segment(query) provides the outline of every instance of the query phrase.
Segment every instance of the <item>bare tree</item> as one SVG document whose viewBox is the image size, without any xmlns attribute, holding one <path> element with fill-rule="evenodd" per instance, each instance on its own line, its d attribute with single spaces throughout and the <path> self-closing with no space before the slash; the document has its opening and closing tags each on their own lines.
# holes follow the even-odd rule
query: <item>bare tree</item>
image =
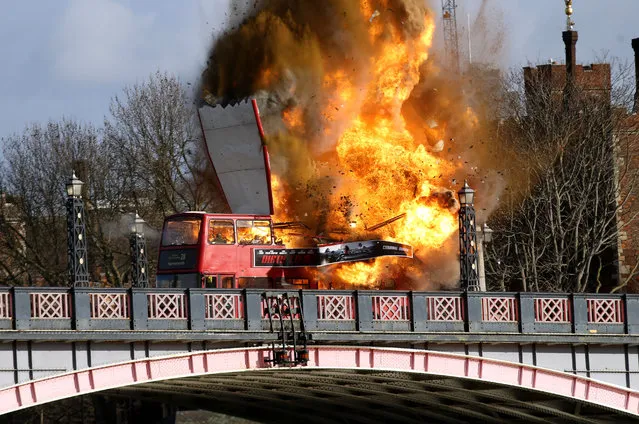
<svg viewBox="0 0 639 424">
<path fill-rule="evenodd" d="M 496 236 L 489 252 L 488 270 L 499 289 L 520 289 L 526 291 L 597 291 L 603 287 L 608 290 L 618 290 L 625 284 L 617 280 L 617 243 L 620 230 L 632 220 L 620 224 L 619 214 L 635 191 L 635 183 L 638 179 L 637 170 L 621 159 L 633 153 L 628 145 L 630 138 L 622 135 L 627 128 L 627 86 L 623 84 L 624 78 L 614 80 L 612 85 L 595 90 L 578 84 L 568 91 L 533 75 L 524 82 L 518 73 L 507 77 L 503 109 L 509 112 L 497 127 L 496 138 L 509 156 L 510 167 L 505 171 L 511 182 L 511 190 L 491 220 Z"/>
<path fill-rule="evenodd" d="M 64 284 L 66 280 L 66 219 L 64 185 L 71 174 L 73 162 L 97 156 L 98 132 L 91 126 L 81 125 L 68 119 L 58 122 L 51 121 L 45 125 L 33 124 L 22 133 L 4 139 L 3 192 L 10 194 L 4 198 L 9 202 L 3 204 L 3 218 L 0 223 L 3 237 L 1 241 L 3 254 L 0 260 L 0 265 L 13 283 L 27 283 L 40 276 L 50 284 Z"/>
<path fill-rule="evenodd" d="M 67 236 L 64 186 L 73 169 L 85 183 L 83 195 L 87 212 L 87 229 L 90 269 L 93 281 L 100 280 L 111 286 L 125 286 L 130 278 L 131 261 L 128 240 L 128 214 L 137 211 L 149 223 L 148 246 L 151 272 L 154 268 L 157 234 L 166 215 L 186 210 L 218 210 L 223 207 L 199 132 L 195 111 L 188 99 L 185 88 L 175 77 L 155 72 L 146 82 L 124 89 L 123 97 L 114 97 L 111 106 L 111 117 L 105 121 L 105 129 L 101 130 L 66 119 L 59 122 L 52 121 L 45 125 L 33 124 L 22 133 L 4 139 L 4 159 L 0 176 L 0 188 L 4 194 L 0 217 L 0 273 L 9 284 L 29 284 L 40 278 L 52 285 L 66 285 L 66 244 Z"/>
<path fill-rule="evenodd" d="M 158 226 L 166 215 L 186 210 L 205 210 L 215 207 L 209 186 L 204 180 L 209 165 L 203 150 L 195 111 L 183 85 L 175 76 L 157 72 L 146 81 L 124 89 L 122 97 L 117 96 L 111 101 L 111 117 L 105 121 L 106 141 L 119 156 L 111 164 L 126 182 L 131 207 L 137 208 L 143 217 Z"/>
</svg>

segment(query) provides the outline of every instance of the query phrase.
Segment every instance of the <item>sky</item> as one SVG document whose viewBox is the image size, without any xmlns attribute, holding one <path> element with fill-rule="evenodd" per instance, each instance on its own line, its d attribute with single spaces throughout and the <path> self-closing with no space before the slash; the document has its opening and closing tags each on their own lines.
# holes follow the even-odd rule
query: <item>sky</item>
<svg viewBox="0 0 639 424">
<path fill-rule="evenodd" d="M 228 0 L 30 0 L 7 2 L 0 17 L 0 138 L 22 131 L 28 123 L 60 119 L 66 117 L 101 126 L 108 109 L 111 98 L 120 93 L 123 87 L 145 79 L 149 74 L 159 70 L 174 73 L 183 81 L 195 84 L 205 65 L 213 34 L 223 26 L 228 12 Z M 498 57 L 492 58 L 502 67 L 516 67 L 547 62 L 551 58 L 560 62 L 565 57 L 560 33 L 565 27 L 564 0 L 491 0 L 488 7 L 490 28 L 504 28 L 507 42 Z M 589 64 L 604 53 L 632 62 L 631 38 L 639 37 L 639 29 L 633 21 L 639 14 L 639 0 L 574 0 L 576 29 L 579 33 L 578 62 Z M 458 24 L 461 34 L 466 30 L 468 13 L 472 22 L 480 6 L 481 0 L 458 0 Z M 480 60 L 486 47 L 481 37 L 473 36 L 475 61 Z M 440 26 L 436 33 L 436 44 L 441 42 L 443 34 Z M 429 0 L 433 5 L 440 6 L 440 0 Z"/>
</svg>

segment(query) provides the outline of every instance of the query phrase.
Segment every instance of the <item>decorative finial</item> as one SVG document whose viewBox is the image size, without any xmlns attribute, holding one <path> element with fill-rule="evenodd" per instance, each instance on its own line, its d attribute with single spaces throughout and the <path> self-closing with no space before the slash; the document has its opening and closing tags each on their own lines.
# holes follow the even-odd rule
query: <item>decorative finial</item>
<svg viewBox="0 0 639 424">
<path fill-rule="evenodd" d="M 575 24 L 571 17 L 573 13 L 572 2 L 572 0 L 565 0 L 565 6 L 566 4 L 565 13 L 567 17 L 566 22 L 566 29 L 569 31 L 573 30 Z"/>
</svg>

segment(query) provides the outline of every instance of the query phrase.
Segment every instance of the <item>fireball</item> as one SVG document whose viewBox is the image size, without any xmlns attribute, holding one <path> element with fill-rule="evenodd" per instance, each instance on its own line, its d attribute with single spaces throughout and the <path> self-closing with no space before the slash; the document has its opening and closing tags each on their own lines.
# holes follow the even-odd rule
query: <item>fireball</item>
<svg viewBox="0 0 639 424">
<path fill-rule="evenodd" d="M 271 103 L 281 103 L 280 124 L 265 122 L 272 161 L 275 220 L 283 222 L 301 221 L 311 229 L 309 233 L 339 241 L 377 238 L 412 244 L 419 264 L 427 264 L 429 253 L 441 250 L 457 230 L 457 204 L 448 184 L 460 167 L 460 160 L 446 156 L 453 142 L 447 118 L 455 108 L 470 130 L 478 124 L 472 109 L 444 98 L 432 102 L 443 110 L 429 110 L 427 115 L 407 110 L 407 105 L 417 86 L 424 83 L 437 66 L 428 66 L 435 27 L 433 16 L 422 0 L 363 0 L 299 1 L 293 2 L 270 0 L 236 32 L 218 44 L 221 56 L 226 45 L 233 46 L 239 62 L 253 60 L 257 65 L 250 75 L 240 75 L 236 83 L 228 84 L 231 74 L 238 71 L 238 65 L 220 56 L 217 69 L 205 81 L 205 89 L 219 95 L 255 93 L 265 93 Z M 353 285 L 379 287 L 379 282 L 394 276 L 422 277 L 422 269 L 406 260 L 381 258 L 374 261 L 332 266 L 331 278 Z M 374 225 L 389 220 L 389 225 Z"/>
</svg>

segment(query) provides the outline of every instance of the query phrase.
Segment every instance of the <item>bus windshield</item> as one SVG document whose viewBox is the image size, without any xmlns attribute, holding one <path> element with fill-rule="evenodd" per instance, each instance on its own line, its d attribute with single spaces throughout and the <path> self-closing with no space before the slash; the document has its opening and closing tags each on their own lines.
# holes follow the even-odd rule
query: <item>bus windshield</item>
<svg viewBox="0 0 639 424">
<path fill-rule="evenodd" d="M 199 235 L 200 231 L 201 219 L 195 218 L 175 218 L 177 219 L 168 220 L 165 225 L 162 237 L 162 246 L 171 246 L 194 245 L 198 243 Z"/>
</svg>

